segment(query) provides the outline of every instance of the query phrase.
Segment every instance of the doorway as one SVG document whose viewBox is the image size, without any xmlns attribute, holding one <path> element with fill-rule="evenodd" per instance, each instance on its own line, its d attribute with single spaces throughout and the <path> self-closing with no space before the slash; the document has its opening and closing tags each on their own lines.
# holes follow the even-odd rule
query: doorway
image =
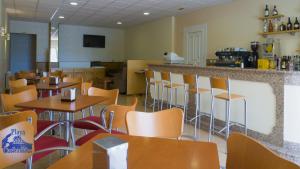
<svg viewBox="0 0 300 169">
<path fill-rule="evenodd" d="M 10 46 L 9 69 L 11 73 L 15 73 L 21 71 L 35 72 L 36 66 L 36 35 L 32 34 L 11 33 L 10 36 Z"/>
<path fill-rule="evenodd" d="M 204 25 L 198 25 L 190 27 L 185 28 L 184 31 L 184 49 L 185 59 L 185 63 L 190 64 L 196 64 L 203 67 L 206 66 L 207 50 L 207 24 L 202 24 Z"/>
</svg>

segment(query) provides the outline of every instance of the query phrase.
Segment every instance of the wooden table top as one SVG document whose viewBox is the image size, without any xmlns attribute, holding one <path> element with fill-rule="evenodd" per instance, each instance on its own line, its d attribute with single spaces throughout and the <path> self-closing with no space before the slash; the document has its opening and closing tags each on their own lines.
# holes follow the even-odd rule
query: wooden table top
<svg viewBox="0 0 300 169">
<path fill-rule="evenodd" d="M 128 169 L 220 169 L 218 156 L 217 145 L 213 143 L 204 142 L 184 141 L 173 140 L 169 139 L 151 138 L 139 137 L 124 135 L 112 135 L 129 142 L 128 157 Z M 92 141 L 98 139 L 103 138 L 109 136 L 109 134 L 100 134 L 93 138 L 92 140 L 78 148 L 67 156 L 61 159 L 47 169 L 59 169 L 63 168 L 74 169 L 93 169 L 93 159 L 92 148 L 93 144 Z"/>
<path fill-rule="evenodd" d="M 57 85 L 49 85 L 49 83 L 39 83 L 36 85 L 38 90 L 55 90 L 64 88 L 76 85 L 79 83 L 77 82 L 61 82 Z"/>
<path fill-rule="evenodd" d="M 107 100 L 107 98 L 106 97 L 96 96 L 87 96 L 81 95 L 77 96 L 76 100 L 72 102 L 61 101 L 61 95 L 55 95 L 57 96 L 53 96 L 36 100 L 28 102 L 17 104 L 16 107 L 18 107 L 28 109 L 44 109 L 53 111 L 66 112 L 76 112 L 89 107 L 103 102 Z"/>
</svg>

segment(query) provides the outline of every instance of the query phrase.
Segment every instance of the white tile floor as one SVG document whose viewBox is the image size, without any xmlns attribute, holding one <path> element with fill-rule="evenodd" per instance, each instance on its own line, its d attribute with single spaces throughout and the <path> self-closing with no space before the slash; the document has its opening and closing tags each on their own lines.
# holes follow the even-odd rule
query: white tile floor
<svg viewBox="0 0 300 169">
<path fill-rule="evenodd" d="M 46 168 L 60 158 L 60 156 L 59 152 L 56 152 L 34 163 L 33 168 L 36 169 L 42 169 Z M 218 147 L 219 156 L 220 164 L 221 166 L 225 166 L 226 160 L 226 141 L 220 137 L 214 136 L 212 140 L 212 142 L 216 143 Z M 119 104 L 123 105 L 130 104 L 131 100 L 133 96 L 127 96 L 121 95 L 119 98 Z M 183 135 L 188 135 L 193 136 L 194 132 L 194 129 L 192 125 L 186 124 L 184 128 L 184 131 Z M 144 97 L 142 96 L 137 96 L 139 102 L 137 108 L 138 111 L 144 111 Z M 197 131 L 199 135 L 200 133 L 200 137 L 199 141 L 207 141 L 208 139 L 208 134 L 206 131 L 198 130 Z M 24 164 L 17 164 L 15 165 L 8 168 L 10 169 L 22 169 L 24 168 Z M 76 131 L 76 136 L 77 138 L 84 134 L 82 130 L 78 131 Z M 96 116 L 98 113 L 99 115 L 99 107 L 95 109 Z M 76 118 L 80 118 L 80 114 L 78 113 L 77 112 L 76 117 Z M 153 109 L 149 109 L 150 112 Z M 190 139 L 188 138 L 182 138 L 185 139 Z"/>
</svg>

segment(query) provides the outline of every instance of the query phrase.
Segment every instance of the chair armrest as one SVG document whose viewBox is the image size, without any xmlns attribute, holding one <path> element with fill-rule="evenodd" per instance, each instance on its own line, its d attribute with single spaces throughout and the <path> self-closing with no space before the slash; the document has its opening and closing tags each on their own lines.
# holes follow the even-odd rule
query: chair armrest
<svg viewBox="0 0 300 169">
<path fill-rule="evenodd" d="M 33 153 L 34 155 L 42 153 L 49 151 L 62 150 L 69 151 L 73 151 L 77 148 L 69 147 L 51 147 L 53 148 L 48 148 L 37 151 L 36 151 Z"/>
<path fill-rule="evenodd" d="M 82 122 L 91 124 L 106 131 L 106 132 L 110 133 L 108 129 L 107 129 L 103 126 L 102 125 L 97 123 L 93 121 L 87 120 L 76 120 L 76 122 Z M 74 126 L 73 123 L 74 125 L 74 121 L 72 124 L 72 128 Z"/>
<path fill-rule="evenodd" d="M 47 132 L 59 125 L 65 125 L 65 123 L 72 123 L 69 121 L 59 121 L 61 122 L 57 122 L 49 126 L 43 130 L 37 135 L 35 136 L 34 140 L 36 141 L 37 140 Z"/>
</svg>

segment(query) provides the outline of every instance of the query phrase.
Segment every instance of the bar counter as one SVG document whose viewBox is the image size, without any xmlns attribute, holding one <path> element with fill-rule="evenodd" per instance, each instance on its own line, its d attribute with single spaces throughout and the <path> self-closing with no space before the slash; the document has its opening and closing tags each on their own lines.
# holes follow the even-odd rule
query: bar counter
<svg viewBox="0 0 300 169">
<path fill-rule="evenodd" d="M 172 75 L 174 82 L 183 83 L 182 74 L 199 74 L 200 86 L 201 87 L 210 89 L 209 77 L 213 76 L 224 77 L 228 76 L 231 80 L 231 89 L 232 93 L 243 95 L 246 97 L 248 104 L 248 127 L 249 135 L 267 143 L 279 147 L 290 147 L 293 149 L 300 149 L 300 133 L 299 135 L 300 123 L 300 72 L 290 71 L 265 70 L 218 67 L 209 66 L 207 67 L 202 67 L 190 65 L 178 64 L 149 64 L 149 68 L 155 71 L 169 71 L 173 73 Z M 232 103 L 231 109 L 232 111 L 232 120 L 238 122 L 243 122 L 243 104 L 237 101 Z M 221 101 L 216 103 L 216 116 L 219 121 L 224 122 L 225 116 L 225 104 Z M 205 96 L 201 96 L 201 112 L 210 113 L 210 93 Z M 194 104 L 189 100 L 189 107 L 188 116 L 194 116 Z M 179 105 L 183 105 L 183 89 L 179 91 L 178 98 Z"/>
</svg>

